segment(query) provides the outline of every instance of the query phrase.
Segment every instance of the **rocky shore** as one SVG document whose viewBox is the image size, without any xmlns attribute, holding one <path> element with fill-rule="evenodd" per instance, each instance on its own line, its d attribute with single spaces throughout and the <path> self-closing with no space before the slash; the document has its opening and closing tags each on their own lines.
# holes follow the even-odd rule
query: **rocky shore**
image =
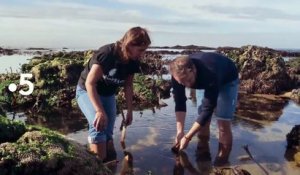
<svg viewBox="0 0 300 175">
<path fill-rule="evenodd" d="M 1 175 L 9 175 L 13 174 L 18 175 L 23 175 L 44 174 L 51 175 L 80 174 L 103 175 L 107 175 L 112 174 L 110 170 L 104 166 L 100 160 L 93 154 L 87 151 L 85 147 L 74 141 L 68 139 L 58 133 L 45 128 L 43 128 L 36 126 L 25 125 L 19 122 L 10 121 L 3 116 L 0 116 L 0 165 Z"/>
<path fill-rule="evenodd" d="M 188 54 L 204 50 L 214 50 L 233 59 L 237 66 L 239 71 L 240 81 L 240 87 L 238 109 L 236 114 L 239 120 L 247 120 L 255 122 L 259 124 L 265 124 L 270 121 L 276 121 L 282 113 L 282 110 L 290 98 L 299 104 L 300 100 L 300 53 L 282 51 L 256 46 L 246 46 L 239 48 L 222 47 L 216 48 L 208 48 L 192 46 L 186 46 L 162 47 L 162 49 L 181 49 L 181 51 L 170 51 L 166 50 L 154 51 L 147 51 L 142 61 L 141 67 L 142 73 L 136 76 L 134 80 L 134 106 L 136 110 L 142 110 L 146 108 L 151 108 L 155 113 L 155 107 L 160 107 L 163 105 L 161 99 L 170 98 L 170 91 L 171 87 L 170 80 L 161 78 L 168 73 L 166 66 L 170 60 L 162 60 L 162 54 Z M 8 111 L 13 111 L 20 108 L 24 109 L 28 115 L 33 117 L 42 112 L 62 108 L 71 110 L 77 108 L 75 97 L 75 90 L 79 74 L 88 60 L 93 54 L 92 50 L 85 51 L 76 51 L 68 52 L 64 51 L 43 53 L 32 58 L 28 64 L 22 65 L 22 72 L 25 73 L 31 72 L 34 77 L 30 80 L 35 86 L 34 92 L 28 96 L 22 96 L 17 93 L 11 93 L 7 88 L 9 84 L 13 83 L 17 84 L 20 78 L 20 74 L 0 74 L 0 91 L 2 95 L 0 97 L 0 114 L 4 115 Z M 33 166 L 39 168 L 46 167 L 45 171 L 58 172 L 72 171 L 72 170 L 80 167 L 90 174 L 97 174 L 98 169 L 83 169 L 84 163 L 77 167 L 73 167 L 67 170 L 59 169 L 65 162 L 57 158 L 57 155 L 64 160 L 71 166 L 73 161 L 83 161 L 77 159 L 71 150 L 77 149 L 78 154 L 84 154 L 84 157 L 89 157 L 87 161 L 97 161 L 90 157 L 84 148 L 76 146 L 77 144 L 70 141 L 62 141 L 64 146 L 60 143 L 56 145 L 49 144 L 49 149 L 56 148 L 45 152 L 54 152 L 54 158 L 39 150 L 31 149 L 32 145 L 42 145 L 44 140 L 49 138 L 53 138 L 51 132 L 40 129 L 31 129 L 25 126 L 14 123 L 11 123 L 19 127 L 11 126 L 9 121 L 1 119 L 5 126 L 0 128 L 0 169 L 4 168 L 6 175 L 15 172 L 33 172 L 37 170 L 29 169 Z M 125 101 L 123 92 L 121 88 L 117 96 L 119 110 L 124 108 Z M 0 54 L 13 54 L 18 52 L 18 50 L 0 48 Z M 21 157 L 17 154 L 21 148 L 16 145 L 23 145 L 28 152 L 24 151 Z M 47 161 L 41 162 L 35 158 L 44 156 Z M 282 58 L 286 56 L 291 56 L 296 58 L 286 61 Z M 2 131 L 1 128 L 14 128 L 14 131 Z M 26 87 L 22 86 L 18 86 L 17 91 Z M 3 167 L 11 167 L 7 170 Z M 33 140 L 31 137 L 38 138 Z M 106 169 L 102 167 L 101 171 Z M 25 167 L 29 167 L 28 171 Z"/>
<path fill-rule="evenodd" d="M 44 110 L 56 108 L 76 108 L 75 95 L 75 88 L 79 75 L 84 66 L 87 61 L 94 54 L 91 49 L 86 51 L 75 51 L 67 52 L 65 51 L 53 52 L 33 57 L 28 64 L 22 65 L 22 72 L 26 73 L 31 72 L 34 77 L 30 80 L 35 86 L 35 90 L 31 95 L 24 97 L 17 93 L 10 93 L 7 88 L 12 82 L 18 84 L 19 78 L 19 74 L 0 74 L 0 91 L 4 94 L 0 98 L 2 110 L 6 109 L 10 110 L 21 107 L 26 108 L 29 113 L 35 113 Z M 233 59 L 239 69 L 240 85 L 240 96 L 255 94 L 278 95 L 287 97 L 298 103 L 300 102 L 300 57 L 285 61 L 282 56 L 283 52 L 268 48 L 256 46 L 245 46 L 240 48 L 219 47 L 214 51 L 228 56 Z M 134 103 L 136 109 L 153 108 L 160 105 L 161 99 L 170 97 L 171 81 L 163 79 L 162 76 L 168 74 L 166 66 L 170 60 L 161 60 L 165 51 L 160 50 L 158 51 L 147 51 L 142 60 L 141 67 L 142 73 L 134 78 Z M 181 49 L 180 54 L 199 52 L 203 47 L 192 46 L 179 46 L 169 47 L 172 48 Z M 118 103 L 121 108 L 124 103 L 124 95 L 121 88 L 118 95 Z M 18 86 L 18 90 L 24 87 Z M 216 49 L 214 48 L 204 48 L 206 49 Z M 285 56 L 288 53 L 284 52 Z"/>
</svg>

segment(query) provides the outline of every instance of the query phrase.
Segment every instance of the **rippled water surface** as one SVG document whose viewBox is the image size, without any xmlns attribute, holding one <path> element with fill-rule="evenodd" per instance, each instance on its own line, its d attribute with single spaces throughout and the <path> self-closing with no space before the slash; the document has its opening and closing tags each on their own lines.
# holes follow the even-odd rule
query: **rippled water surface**
<svg viewBox="0 0 300 175">
<path fill-rule="evenodd" d="M 300 174 L 300 168 L 295 167 L 293 163 L 288 162 L 285 157 L 286 145 L 286 135 L 294 125 L 300 123 L 300 107 L 293 102 L 289 102 L 285 107 L 281 116 L 278 121 L 268 123 L 263 125 L 243 120 L 235 120 L 233 123 L 233 129 L 234 141 L 230 161 L 232 166 L 241 166 L 254 174 L 264 174 L 253 161 L 247 159 L 246 153 L 242 146 L 247 144 L 254 158 L 258 161 L 272 174 Z M 136 174 L 145 174 L 149 173 L 158 174 L 175 174 L 175 170 L 182 174 L 182 171 L 176 166 L 175 155 L 170 151 L 174 138 L 176 132 L 174 110 L 174 104 L 172 99 L 166 99 L 168 106 L 160 109 L 156 109 L 154 114 L 152 110 L 145 110 L 141 116 L 140 112 L 134 112 L 134 121 L 132 125 L 127 128 L 126 146 L 127 145 L 126 151 L 132 152 L 134 170 Z M 197 170 L 209 167 L 206 161 L 206 164 L 196 161 L 195 152 L 197 145 L 197 139 L 195 136 L 185 151 L 192 166 Z M 212 159 L 216 156 L 218 142 L 217 140 L 218 134 L 216 122 L 213 118 L 211 126 L 210 148 Z M 186 120 L 186 130 L 190 127 L 195 120 L 197 108 L 189 99 L 187 103 L 188 109 Z M 122 117 L 118 117 L 116 121 L 115 133 L 114 137 L 119 160 L 121 161 L 123 157 L 123 151 L 119 143 L 120 133 L 119 128 Z M 86 145 L 87 130 L 84 129 L 79 131 L 71 133 L 68 136 Z M 183 170 L 185 174 L 191 174 L 191 168 Z M 119 163 L 116 172 L 118 173 L 121 168 L 121 163 Z"/>
</svg>

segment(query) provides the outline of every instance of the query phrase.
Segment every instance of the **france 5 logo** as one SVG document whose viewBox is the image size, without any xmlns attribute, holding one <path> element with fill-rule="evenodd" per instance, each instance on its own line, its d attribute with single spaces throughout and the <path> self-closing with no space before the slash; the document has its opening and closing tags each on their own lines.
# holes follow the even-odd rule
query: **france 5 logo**
<svg viewBox="0 0 300 175">
<path fill-rule="evenodd" d="M 25 92 L 22 88 L 19 92 L 20 94 L 25 96 L 29 95 L 33 92 L 34 88 L 34 84 L 31 81 L 27 80 L 33 77 L 33 75 L 29 73 L 23 73 L 25 74 L 20 74 L 20 78 L 19 85 L 24 86 L 22 85 L 27 86 L 29 87 L 24 89 L 26 89 Z M 18 85 L 14 84 L 16 83 L 10 83 L 8 87 L 9 91 L 14 92 L 17 90 Z"/>
</svg>

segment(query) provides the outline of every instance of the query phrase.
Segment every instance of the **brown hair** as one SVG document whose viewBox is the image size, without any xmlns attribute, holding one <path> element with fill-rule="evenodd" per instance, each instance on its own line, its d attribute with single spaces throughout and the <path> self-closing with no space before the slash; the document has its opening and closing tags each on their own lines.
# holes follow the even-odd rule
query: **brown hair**
<svg viewBox="0 0 300 175">
<path fill-rule="evenodd" d="M 120 39 L 117 43 L 118 48 L 120 49 L 120 53 L 125 62 L 129 60 L 129 47 L 127 46 L 144 46 L 148 47 L 151 43 L 151 42 L 150 38 L 146 29 L 141 27 L 133 27 L 126 32 L 122 39 Z"/>
<path fill-rule="evenodd" d="M 174 73 L 178 75 L 185 76 L 188 71 L 192 71 L 194 69 L 194 65 L 192 61 L 191 60 L 187 55 L 184 55 L 176 57 L 173 61 L 169 63 L 169 70 L 171 74 L 175 74 Z"/>
</svg>

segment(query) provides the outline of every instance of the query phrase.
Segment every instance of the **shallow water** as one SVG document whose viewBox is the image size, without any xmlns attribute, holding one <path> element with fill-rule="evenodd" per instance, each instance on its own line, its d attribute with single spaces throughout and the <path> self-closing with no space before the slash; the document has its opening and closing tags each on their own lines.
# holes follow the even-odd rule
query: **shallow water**
<svg viewBox="0 0 300 175">
<path fill-rule="evenodd" d="M 287 161 L 284 156 L 286 149 L 286 134 L 291 130 L 293 126 L 300 123 L 300 107 L 293 102 L 289 102 L 278 121 L 268 123 L 259 127 L 244 120 L 235 120 L 233 123 L 233 134 L 234 136 L 233 147 L 230 159 L 231 166 L 235 166 L 239 165 L 253 174 L 264 174 L 253 161 L 243 159 L 248 156 L 242 146 L 247 144 L 254 158 L 264 166 L 270 174 L 300 174 L 300 168 L 295 167 L 293 163 Z M 126 151 L 132 152 L 134 170 L 135 174 L 175 174 L 174 169 L 179 171 L 175 173 L 183 174 L 181 169 L 180 171 L 176 165 L 175 155 L 170 151 L 174 138 L 176 132 L 173 99 L 164 100 L 169 106 L 156 110 L 154 114 L 151 110 L 145 110 L 141 116 L 140 112 L 134 112 L 134 120 L 132 125 L 127 128 L 126 146 L 127 145 Z M 208 162 L 196 162 L 195 152 L 197 145 L 197 138 L 194 137 L 185 151 L 190 162 L 197 172 L 205 174 L 204 172 L 200 172 L 199 169 L 208 168 Z M 213 119 L 211 125 L 210 149 L 212 161 L 216 154 L 218 145 L 218 133 L 215 119 Z M 186 130 L 191 126 L 195 119 L 197 108 L 189 99 L 187 103 L 188 109 L 186 120 Z M 122 161 L 123 155 L 123 151 L 119 143 L 120 133 L 119 128 L 122 117 L 118 117 L 116 121 L 115 134 L 115 144 L 118 154 L 118 160 Z M 81 130 L 67 135 L 83 144 L 87 144 L 87 129 Z M 191 168 L 189 169 L 184 169 L 185 174 L 191 174 Z M 121 166 L 120 162 L 117 167 L 116 174 L 120 172 Z"/>
<path fill-rule="evenodd" d="M 0 56 L 0 74 L 3 73 L 7 73 L 7 72 L 11 73 L 11 71 L 15 73 L 16 71 L 20 72 L 21 65 L 29 62 L 29 59 L 33 57 L 32 55 L 3 55 L 5 56 Z"/>
<path fill-rule="evenodd" d="M 244 145 L 249 145 L 249 149 L 256 160 L 261 163 L 270 174 L 281 175 L 296 175 L 300 174 L 300 168 L 295 166 L 292 161 L 289 162 L 285 156 L 286 148 L 286 134 L 291 131 L 293 126 L 300 123 L 300 106 L 290 100 L 283 108 L 282 113 L 277 121 L 269 122 L 264 123 L 264 124 L 238 118 L 233 121 L 233 133 L 234 137 L 232 153 L 230 158 L 231 166 L 240 166 L 255 175 L 264 174 L 254 162 L 248 159 L 245 150 L 241 147 Z M 172 97 L 163 101 L 169 105 L 160 109 L 155 109 L 155 113 L 151 110 L 144 110 L 141 115 L 140 111 L 134 111 L 134 122 L 127 129 L 126 146 L 126 151 L 129 151 L 133 156 L 134 174 L 191 174 L 191 168 L 185 169 L 179 166 L 175 156 L 170 150 L 173 143 L 176 130 L 175 124 L 174 103 Z M 18 113 L 15 118 L 30 124 L 38 124 L 58 131 L 83 144 L 87 144 L 87 123 L 80 111 L 72 110 L 74 111 L 60 111 L 57 113 L 51 113 L 33 117 L 26 117 L 24 113 Z M 202 171 L 211 168 L 211 162 L 200 162 L 196 160 L 195 151 L 197 147 L 197 137 L 194 137 L 185 151 L 191 164 L 198 173 L 207 174 Z M 119 129 L 121 121 L 121 117 L 117 117 L 114 133 L 114 138 L 119 162 L 115 171 L 118 175 L 122 167 L 121 162 L 124 156 L 123 151 L 119 142 L 120 138 L 120 133 Z M 211 125 L 210 150 L 212 161 L 216 154 L 218 145 L 218 132 L 216 122 L 213 117 Z M 187 104 L 186 131 L 192 125 L 197 115 L 197 105 L 188 99 Z M 12 113 L 9 113 L 9 117 L 12 118 Z"/>
<path fill-rule="evenodd" d="M 294 163 L 289 161 L 285 158 L 286 144 L 286 134 L 291 130 L 293 126 L 300 123 L 300 106 L 290 101 L 284 108 L 279 120 L 272 122 L 268 122 L 265 124 L 259 124 L 241 119 L 236 119 L 233 123 L 233 129 L 234 141 L 230 161 L 232 166 L 240 166 L 250 171 L 252 175 L 264 174 L 253 161 L 245 160 L 246 153 L 242 147 L 243 145 L 248 144 L 251 152 L 255 159 L 258 161 L 268 170 L 269 174 L 292 175 L 300 175 L 300 168 L 295 167 Z M 127 135 L 126 139 L 127 151 L 131 152 L 133 156 L 133 163 L 135 174 L 184 174 L 191 174 L 190 169 L 182 169 L 178 168 L 175 156 L 170 150 L 173 143 L 176 130 L 174 108 L 174 103 L 172 99 L 163 100 L 169 105 L 160 109 L 156 109 L 155 113 L 150 110 L 144 110 L 142 116 L 139 111 L 134 112 L 134 120 L 132 125 L 127 128 Z M 38 124 L 61 132 L 83 144 L 87 144 L 87 122 L 82 116 L 81 112 L 75 111 L 62 111 L 59 113 L 50 115 L 46 118 L 41 116 L 28 118 L 22 112 L 15 116 L 16 118 L 31 124 Z M 26 63 L 31 56 L 14 55 L 12 56 L 0 56 L 0 73 L 5 73 L 5 69 L 12 67 L 13 71 L 20 67 L 19 63 Z M 197 139 L 195 136 L 185 151 L 191 164 L 198 173 L 207 174 L 198 169 L 209 169 L 209 162 L 196 162 L 195 152 L 197 145 Z M 210 149 L 212 161 L 216 154 L 218 145 L 218 133 L 215 119 L 213 119 L 211 125 Z M 188 111 L 186 119 L 186 131 L 192 125 L 197 115 L 197 105 L 188 99 L 187 103 Z M 123 160 L 123 151 L 119 143 L 120 133 L 119 128 L 122 117 L 117 117 L 115 128 L 115 144 L 118 154 L 118 160 Z M 121 163 L 118 163 L 115 174 L 119 174 L 121 167 Z M 14 115 L 10 113 L 11 118 Z"/>
</svg>

